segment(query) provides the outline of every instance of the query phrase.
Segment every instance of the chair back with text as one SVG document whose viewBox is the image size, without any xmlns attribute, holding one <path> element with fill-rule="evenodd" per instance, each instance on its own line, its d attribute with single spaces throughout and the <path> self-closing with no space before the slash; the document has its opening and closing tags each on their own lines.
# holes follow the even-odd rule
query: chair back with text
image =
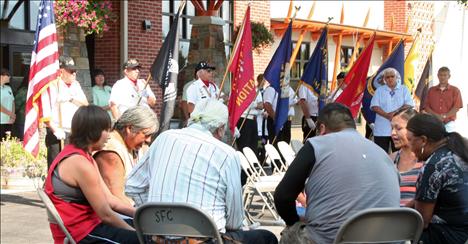
<svg viewBox="0 0 468 244">
<path fill-rule="evenodd" d="M 61 218 L 54 205 L 47 194 L 46 194 L 42 188 L 37 188 L 37 192 L 40 198 L 44 204 L 47 210 L 48 219 L 49 223 L 57 224 L 65 235 L 66 237 L 64 240 L 64 244 L 71 243 L 69 244 L 74 244 L 76 243 L 71 235 L 66 228 Z"/>
<path fill-rule="evenodd" d="M 144 235 L 170 236 L 187 237 L 193 237 L 197 238 L 206 237 L 213 238 L 218 243 L 222 244 L 222 240 L 216 224 L 203 210 L 196 208 L 189 204 L 183 203 L 149 202 L 140 206 L 136 211 L 134 218 L 134 224 L 140 243 L 145 243 Z"/>
<path fill-rule="evenodd" d="M 383 243 L 400 242 L 410 240 L 414 243 L 417 243 L 422 232 L 423 226 L 423 220 L 421 216 L 416 210 L 409 208 L 372 208 L 358 212 L 345 221 L 339 229 L 334 243 Z"/>
</svg>

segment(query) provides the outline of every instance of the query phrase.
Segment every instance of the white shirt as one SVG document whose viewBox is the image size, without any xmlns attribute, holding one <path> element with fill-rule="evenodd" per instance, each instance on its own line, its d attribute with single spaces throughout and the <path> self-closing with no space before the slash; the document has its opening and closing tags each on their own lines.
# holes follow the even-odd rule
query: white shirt
<svg viewBox="0 0 468 244">
<path fill-rule="evenodd" d="M 277 97 L 278 95 L 276 91 L 273 87 L 269 86 L 265 89 L 263 96 L 263 99 L 265 103 L 269 103 L 272 105 L 273 111 L 275 111 L 276 113 L 277 103 Z M 294 91 L 290 86 L 289 88 L 289 107 L 288 116 L 294 116 L 295 114 L 294 106 L 298 101 L 298 99 Z"/>
<path fill-rule="evenodd" d="M 187 91 L 190 86 L 196 81 L 194 80 L 187 82 L 183 87 L 182 97 L 181 100 L 183 101 L 187 101 Z"/>
<path fill-rule="evenodd" d="M 132 198 L 137 205 L 148 201 L 165 202 L 186 202 L 202 209 L 213 218 L 220 232 L 225 232 L 226 229 L 237 230 L 241 228 L 244 216 L 242 198 L 242 190 L 240 182 L 240 160 L 234 149 L 216 138 L 207 130 L 198 124 L 193 124 L 186 128 L 165 131 L 157 137 L 147 153 L 132 170 L 127 179 L 125 193 Z"/>
<path fill-rule="evenodd" d="M 242 117 L 254 118 L 252 117 L 255 116 L 261 115 L 263 110 L 261 109 L 257 109 L 258 104 L 263 102 L 262 100 L 262 96 L 260 92 L 258 92 L 255 99 L 252 102 L 243 113 L 241 116 Z"/>
<path fill-rule="evenodd" d="M 414 106 L 414 102 L 411 97 L 410 93 L 405 85 L 397 84 L 393 91 L 386 85 L 378 87 L 371 101 L 371 108 L 377 106 L 387 113 L 392 112 L 398 109 L 404 105 Z M 376 136 L 391 136 L 391 122 L 387 119 L 383 117 L 376 113 L 376 116 L 373 134 Z"/>
<path fill-rule="evenodd" d="M 209 87 L 205 86 L 205 85 L 201 79 L 198 79 L 191 84 L 187 89 L 187 102 L 195 105 L 195 104 L 203 99 L 208 99 L 212 98 L 216 99 L 217 96 L 219 92 L 219 88 L 215 84 L 211 82 L 209 83 Z"/>
<path fill-rule="evenodd" d="M 308 88 L 304 85 L 300 85 L 302 86 L 299 89 L 299 94 L 298 94 L 300 99 L 304 99 L 307 105 L 309 112 L 310 115 L 313 116 L 317 116 L 318 114 L 318 108 L 319 104 L 318 97 Z"/>
<path fill-rule="evenodd" d="M 50 124 L 55 128 L 62 128 L 66 132 L 71 132 L 71 122 L 73 116 L 80 106 L 70 102 L 70 99 L 74 99 L 83 102 L 87 102 L 87 99 L 78 81 L 73 81 L 70 86 L 66 85 L 62 78 L 51 83 L 50 87 L 51 97 L 52 102 Z"/>
<path fill-rule="evenodd" d="M 123 114 L 128 108 L 132 107 L 137 106 L 138 101 L 143 93 L 145 93 L 150 97 L 156 98 L 149 85 L 146 87 L 145 92 L 143 92 L 145 85 L 145 80 L 139 78 L 136 85 L 129 79 L 125 76 L 123 79 L 119 80 L 113 85 L 110 96 L 109 103 L 113 103 L 113 104 L 117 105 L 117 110 L 118 108 L 120 114 Z M 144 95 L 140 101 L 140 105 L 144 105 L 148 107 L 147 100 Z"/>
</svg>

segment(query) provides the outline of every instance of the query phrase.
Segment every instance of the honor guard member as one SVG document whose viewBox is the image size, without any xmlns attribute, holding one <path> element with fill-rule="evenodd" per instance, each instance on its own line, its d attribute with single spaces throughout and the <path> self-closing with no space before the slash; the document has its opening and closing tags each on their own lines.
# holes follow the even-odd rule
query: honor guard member
<svg viewBox="0 0 468 244">
<path fill-rule="evenodd" d="M 62 148 L 62 142 L 60 141 L 66 140 L 71 130 L 71 122 L 74 115 L 80 106 L 84 106 L 88 105 L 87 99 L 79 83 L 76 79 L 76 70 L 77 68 L 73 59 L 67 56 L 60 56 L 59 60 L 60 66 L 60 78 L 50 84 L 51 104 L 51 113 L 49 118 L 45 118 L 46 132 L 45 142 L 47 149 L 47 157 L 48 167 L 49 167 Z"/>
<path fill-rule="evenodd" d="M 309 138 L 315 136 L 315 123 L 317 119 L 319 102 L 317 96 L 312 92 L 311 88 L 307 87 L 303 82 L 299 89 L 299 104 L 303 112 L 302 123 L 303 139 Z"/>
<path fill-rule="evenodd" d="M 276 108 L 277 106 L 278 94 L 274 88 L 270 84 L 265 90 L 263 96 L 264 104 L 264 108 L 268 114 L 267 124 L 269 139 L 270 143 L 272 143 L 274 138 L 275 138 L 274 123 Z M 293 89 L 289 85 L 289 101 L 288 120 L 284 124 L 277 137 L 274 144 L 276 145 L 278 141 L 286 141 L 289 145 L 291 138 L 291 121 L 295 114 L 294 105 L 299 101 Z"/>
<path fill-rule="evenodd" d="M 192 113 L 196 104 L 202 100 L 212 98 L 216 99 L 219 92 L 219 89 L 215 83 L 213 82 L 214 78 L 214 74 L 215 66 L 208 64 L 205 60 L 198 63 L 195 69 L 197 80 L 190 85 L 187 90 L 187 106 L 188 114 Z"/>
<path fill-rule="evenodd" d="M 156 102 L 156 98 L 150 87 L 146 85 L 146 81 L 142 79 L 138 79 L 140 74 L 140 70 L 142 67 L 139 63 L 137 59 L 130 58 L 127 62 L 124 63 L 123 68 L 124 78 L 117 81 L 112 88 L 109 103 L 111 110 L 114 119 L 118 119 L 128 108 L 140 105 L 151 107 L 155 106 Z"/>
</svg>

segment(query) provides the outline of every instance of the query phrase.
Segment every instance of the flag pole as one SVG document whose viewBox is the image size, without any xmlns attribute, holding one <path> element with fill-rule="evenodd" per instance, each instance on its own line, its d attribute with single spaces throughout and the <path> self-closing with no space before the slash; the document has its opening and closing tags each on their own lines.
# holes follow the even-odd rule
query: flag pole
<svg viewBox="0 0 468 244">
<path fill-rule="evenodd" d="M 241 131 L 245 123 L 246 119 L 249 116 L 251 109 L 250 107 L 247 111 L 247 115 L 244 117 L 242 122 L 238 130 L 239 130 L 239 132 Z M 257 97 L 260 91 L 258 88 L 256 91 L 255 99 Z M 235 142 L 237 139 L 235 136 L 233 142 L 231 146 L 234 146 Z M 256 102 L 254 101 L 256 100 L 252 101 L 252 102 Z"/>
<path fill-rule="evenodd" d="M 297 86 L 295 91 L 294 91 L 296 96 L 298 96 L 298 91 L 300 87 L 302 84 L 302 80 L 300 80 L 298 86 Z M 334 18 L 332 17 L 328 17 L 328 21 L 326 23 L 324 27 L 327 27 L 332 19 Z"/>
<path fill-rule="evenodd" d="M 338 36 L 338 40 L 337 38 L 336 43 L 335 55 L 333 73 L 331 87 L 331 91 L 335 91 L 336 84 L 337 80 L 336 75 L 337 77 L 338 69 L 342 68 L 340 67 L 342 66 L 337 64 L 341 62 L 340 61 L 341 47 L 343 34 L 341 32 Z M 344 2 L 342 5 L 340 20 L 340 24 L 343 24 L 344 22 Z"/>
<path fill-rule="evenodd" d="M 148 75 L 148 76 L 145 82 L 145 86 L 143 87 L 142 92 L 144 89 L 145 91 L 149 83 L 149 81 L 151 78 L 151 71 Z M 139 105 L 142 99 L 142 96 L 140 95 L 137 103 L 137 107 Z"/>
<path fill-rule="evenodd" d="M 220 85 L 219 90 L 217 97 L 219 99 L 220 96 L 223 89 L 224 84 L 227 76 L 228 71 L 229 73 L 229 68 L 233 60 L 233 52 L 234 54 L 237 50 L 239 46 L 241 37 L 243 35 L 243 31 L 245 26 L 245 21 L 246 17 L 244 14 L 244 18 L 243 20 L 240 28 L 237 35 L 233 50 L 231 52 L 228 64 L 227 63 L 226 69 L 224 73 L 223 79 Z M 251 3 L 250 1 L 248 4 L 248 8 L 250 7 Z"/>
<path fill-rule="evenodd" d="M 296 5 L 295 10 L 293 17 L 292 17 L 291 21 L 292 23 L 295 19 L 298 11 L 300 10 L 301 6 L 297 6 Z M 270 143 L 273 144 L 274 144 L 277 138 L 277 136 L 276 134 L 272 142 Z M 289 65 L 289 66 L 286 73 L 289 73 L 291 68 L 291 65 Z M 266 156 L 265 159 L 263 163 L 262 164 L 266 161 Z M 284 78 L 282 82 L 283 84 L 284 82 Z"/>
</svg>

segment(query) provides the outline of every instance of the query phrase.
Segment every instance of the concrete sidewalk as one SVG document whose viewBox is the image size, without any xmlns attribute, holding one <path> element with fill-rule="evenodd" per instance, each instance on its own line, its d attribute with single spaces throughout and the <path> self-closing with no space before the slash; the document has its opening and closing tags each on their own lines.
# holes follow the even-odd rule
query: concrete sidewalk
<svg viewBox="0 0 468 244">
<path fill-rule="evenodd" d="M 47 219 L 46 210 L 35 191 L 27 191 L 23 192 L 7 191 L 2 191 L 0 196 L 1 200 L 1 231 L 0 242 L 3 244 L 32 243 L 30 244 L 54 243 L 49 229 L 49 225 Z"/>
</svg>

